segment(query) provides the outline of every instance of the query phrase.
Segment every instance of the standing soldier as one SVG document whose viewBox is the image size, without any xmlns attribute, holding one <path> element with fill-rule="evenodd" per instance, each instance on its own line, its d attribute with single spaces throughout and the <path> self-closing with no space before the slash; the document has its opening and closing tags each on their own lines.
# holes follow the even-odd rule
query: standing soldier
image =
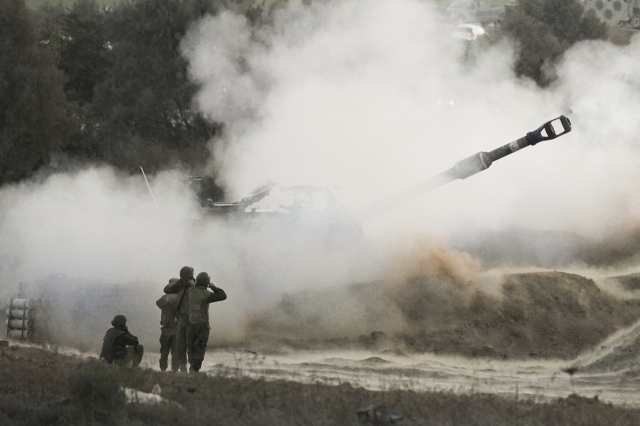
<svg viewBox="0 0 640 426">
<path fill-rule="evenodd" d="M 165 294 L 156 302 L 157 306 L 162 310 L 161 317 L 160 355 L 160 367 L 161 371 L 166 371 L 168 366 L 168 358 L 170 352 L 171 354 L 171 370 L 175 372 L 180 368 L 176 354 L 176 341 L 177 318 L 176 319 L 177 312 L 178 294 Z M 169 281 L 169 284 L 173 284 L 179 280 L 174 278 Z"/>
<path fill-rule="evenodd" d="M 116 315 L 111 323 L 113 327 L 106 332 L 99 360 L 120 366 L 128 366 L 130 363 L 132 367 L 139 366 L 145 349 L 139 343 L 138 338 L 130 333 L 126 325 L 127 320 L 124 315 Z"/>
<path fill-rule="evenodd" d="M 190 367 L 190 372 L 198 372 L 202 365 L 209 336 L 210 327 L 208 311 L 210 303 L 226 300 L 227 296 L 225 292 L 211 283 L 209 275 L 205 272 L 200 272 L 196 279 L 196 286 L 188 290 L 188 302 L 189 306 L 188 315 L 190 324 L 187 332 L 188 348 Z M 211 289 L 213 293 L 208 291 L 207 288 Z"/>
<path fill-rule="evenodd" d="M 164 292 L 168 294 L 177 294 L 177 326 L 175 338 L 175 342 L 176 346 L 175 353 L 179 366 L 181 372 L 186 372 L 187 358 L 187 328 L 189 324 L 187 296 L 187 290 L 193 287 L 195 283 L 194 276 L 194 269 L 185 265 L 180 271 L 180 279 L 172 283 L 171 281 L 164 289 Z"/>
</svg>

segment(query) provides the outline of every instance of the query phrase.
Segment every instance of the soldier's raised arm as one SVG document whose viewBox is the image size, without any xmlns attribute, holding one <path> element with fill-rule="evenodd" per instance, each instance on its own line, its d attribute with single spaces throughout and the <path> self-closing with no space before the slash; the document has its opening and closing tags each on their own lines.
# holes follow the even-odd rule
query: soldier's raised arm
<svg viewBox="0 0 640 426">
<path fill-rule="evenodd" d="M 178 293 L 181 289 L 182 285 L 179 279 L 177 278 L 173 278 L 171 279 L 170 279 L 168 284 L 166 285 L 164 289 L 164 293 L 169 294 L 174 294 Z"/>
<path fill-rule="evenodd" d="M 227 300 L 227 296 L 224 290 L 215 286 L 214 284 L 210 283 L 209 288 L 214 292 L 209 294 L 206 301 L 207 303 L 211 303 L 219 301 Z"/>
</svg>

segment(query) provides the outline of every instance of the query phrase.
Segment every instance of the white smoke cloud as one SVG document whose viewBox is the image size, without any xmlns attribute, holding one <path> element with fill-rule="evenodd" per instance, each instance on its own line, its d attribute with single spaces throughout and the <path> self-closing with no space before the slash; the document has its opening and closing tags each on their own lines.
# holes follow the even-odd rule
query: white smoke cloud
<svg viewBox="0 0 640 426">
<path fill-rule="evenodd" d="M 262 45 L 253 42 L 244 18 L 228 13 L 202 20 L 184 44 L 193 79 L 202 85 L 197 105 L 211 117 L 228 123 L 228 136 L 224 149 L 216 151 L 220 175 L 230 191 L 238 196 L 266 179 L 299 184 L 313 183 L 339 187 L 347 206 L 354 208 L 451 167 L 455 162 L 481 150 L 490 150 L 516 139 L 564 112 L 574 120 L 574 132 L 555 141 L 543 143 L 496 163 L 490 170 L 463 182 L 457 182 L 367 224 L 368 235 L 395 234 L 401 228 L 407 231 L 428 230 L 446 237 L 462 228 L 517 226 L 538 229 L 563 229 L 596 236 L 637 216 L 639 198 L 633 184 L 637 178 L 636 110 L 640 106 L 632 70 L 637 70 L 637 40 L 624 49 L 599 42 L 581 43 L 570 50 L 559 70 L 560 79 L 552 89 L 540 90 L 533 82 L 516 79 L 512 70 L 514 50 L 507 42 L 484 51 L 475 61 L 462 61 L 465 45 L 451 37 L 451 30 L 430 3 L 411 0 L 393 2 L 379 1 L 324 2 L 282 11 Z M 241 105 L 230 118 L 225 105 Z M 210 63 L 237 65 L 212 67 Z"/>
<path fill-rule="evenodd" d="M 39 181 L 30 181 L 0 189 L 0 297 L 16 297 L 19 283 L 49 282 L 53 294 L 67 292 L 79 284 L 91 286 L 121 284 L 137 287 L 119 294 L 89 292 L 86 297 L 105 297 L 96 305 L 111 308 L 92 314 L 101 316 L 105 328 L 114 314 L 125 313 L 139 325 L 143 318 L 146 324 L 156 324 L 160 314 L 154 303 L 171 277 L 176 277 L 182 265 L 192 266 L 197 273 L 207 271 L 215 283 L 227 292 L 232 303 L 221 303 L 211 310 L 211 323 L 224 323 L 224 327 L 215 328 L 218 339 L 241 339 L 247 314 L 281 297 L 282 293 L 358 281 L 375 269 L 374 265 L 365 269 L 366 252 L 357 246 L 344 246 L 340 251 L 332 250 L 326 236 L 298 229 L 308 224 L 298 222 L 263 228 L 257 223 L 220 219 L 206 214 L 184 183 L 186 176 L 177 172 L 166 172 L 150 177 L 151 188 L 157 202 L 157 208 L 142 176 L 122 176 L 107 167 L 91 168 L 68 174 L 55 174 Z M 134 312 L 119 312 L 119 306 L 134 295 L 143 298 Z M 69 306 L 61 305 L 72 315 L 76 298 L 81 298 L 81 287 L 77 287 Z M 137 329 L 133 331 L 148 339 L 156 333 L 155 329 Z"/>
<path fill-rule="evenodd" d="M 196 205 L 194 200 L 177 196 L 179 189 L 173 181 L 180 183 L 180 176 L 168 173 L 157 180 L 156 189 L 161 211 L 156 210 L 142 177 L 120 177 L 107 167 L 70 174 L 56 174 L 39 185 L 27 183 L 4 189 L 1 196 L 2 221 L 0 231 L 3 243 L 0 248 L 3 258 L 16 259 L 12 264 L 13 273 L 25 280 L 36 279 L 48 274 L 61 272 L 71 276 L 92 277 L 97 281 L 147 278 L 151 280 L 176 272 L 165 267 L 157 271 L 158 265 L 170 265 L 168 261 L 184 263 L 188 260 L 178 255 L 187 247 L 187 237 L 179 226 L 174 226 L 173 216 L 180 218 Z M 182 203 L 165 203 L 166 195 Z"/>
</svg>

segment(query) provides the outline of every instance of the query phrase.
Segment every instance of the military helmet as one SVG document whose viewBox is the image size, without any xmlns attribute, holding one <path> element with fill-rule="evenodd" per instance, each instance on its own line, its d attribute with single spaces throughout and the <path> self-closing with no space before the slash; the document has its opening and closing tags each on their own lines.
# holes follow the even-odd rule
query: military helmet
<svg viewBox="0 0 640 426">
<path fill-rule="evenodd" d="M 117 326 L 125 326 L 127 321 L 127 318 L 123 315 L 116 315 L 113 319 L 111 323 L 114 327 Z"/>
<path fill-rule="evenodd" d="M 196 285 L 205 287 L 209 285 L 210 283 L 210 277 L 207 272 L 202 272 L 197 275 L 196 280 Z"/>
<path fill-rule="evenodd" d="M 193 278 L 194 276 L 194 269 L 190 267 L 186 266 L 184 266 L 180 271 L 180 278 Z"/>
</svg>

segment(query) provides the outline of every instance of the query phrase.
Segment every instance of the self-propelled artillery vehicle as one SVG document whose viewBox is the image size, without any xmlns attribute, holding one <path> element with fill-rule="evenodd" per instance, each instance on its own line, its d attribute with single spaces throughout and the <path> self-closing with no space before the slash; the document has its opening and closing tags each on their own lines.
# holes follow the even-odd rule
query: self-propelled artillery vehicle
<svg viewBox="0 0 640 426">
<path fill-rule="evenodd" d="M 458 162 L 452 167 L 422 182 L 379 200 L 349 215 L 337 207 L 329 188 L 303 186 L 281 187 L 277 190 L 290 196 L 290 202 L 271 208 L 261 208 L 260 204 L 277 187 L 275 183 L 269 182 L 257 188 L 239 201 L 224 203 L 205 200 L 203 205 L 211 214 L 237 224 L 255 224 L 274 223 L 282 225 L 281 231 L 297 232 L 302 229 L 314 235 L 324 236 L 341 235 L 361 235 L 360 224 L 427 192 L 458 179 L 466 179 L 488 168 L 495 162 L 517 151 L 541 142 L 554 139 L 571 131 L 571 121 L 565 116 L 559 116 L 514 141 L 488 152 L 479 152 Z M 145 322 L 147 317 L 138 309 L 141 298 L 148 298 L 149 292 L 138 286 L 116 288 L 112 286 L 88 286 L 68 280 L 59 275 L 53 282 L 45 280 L 39 283 L 23 283 L 16 297 L 8 300 L 6 310 L 6 325 L 7 335 L 27 339 L 55 334 L 54 327 L 46 322 L 56 317 L 55 310 L 71 313 L 54 322 L 62 329 L 62 321 L 68 321 L 66 329 L 73 328 L 75 336 L 91 336 L 93 331 L 106 321 L 96 321 L 94 317 L 98 315 L 108 318 L 126 307 L 134 315 L 141 314 L 136 320 L 139 324 Z M 150 321 L 147 328 L 155 329 L 155 319 Z M 303 250 L 305 246 L 297 245 L 296 250 Z M 192 178 L 192 183 L 197 184 L 197 178 Z M 145 305 L 153 306 L 152 302 Z"/>
<path fill-rule="evenodd" d="M 480 152 L 458 162 L 451 168 L 424 181 L 383 198 L 357 210 L 355 214 L 345 215 L 336 202 L 329 187 L 300 186 L 281 187 L 277 183 L 269 181 L 251 191 L 248 195 L 237 201 L 219 202 L 200 197 L 201 204 L 213 215 L 243 222 L 260 222 L 272 219 L 288 222 L 308 215 L 317 218 L 321 215 L 338 220 L 348 220 L 362 223 L 425 193 L 458 179 L 465 179 L 487 169 L 496 161 L 528 146 L 534 146 L 540 142 L 554 139 L 571 131 L 571 123 L 568 117 L 563 115 L 546 123 L 521 138 L 488 152 Z M 259 205 L 272 194 L 276 189 L 280 194 L 280 200 L 285 193 L 290 194 L 290 202 L 286 204 Z M 197 192 L 204 178 L 198 176 L 189 178 L 189 183 Z"/>
</svg>

